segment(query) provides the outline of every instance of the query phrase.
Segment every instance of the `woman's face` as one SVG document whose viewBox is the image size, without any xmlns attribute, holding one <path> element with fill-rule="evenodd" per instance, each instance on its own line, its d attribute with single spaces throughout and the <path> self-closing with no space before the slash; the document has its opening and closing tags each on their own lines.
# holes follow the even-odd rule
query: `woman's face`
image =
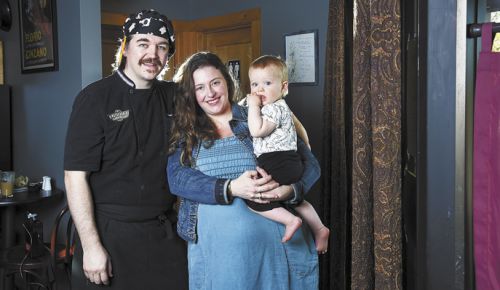
<svg viewBox="0 0 500 290">
<path fill-rule="evenodd" d="M 231 111 L 231 108 L 229 100 L 227 83 L 221 72 L 213 66 L 206 66 L 194 70 L 193 77 L 196 99 L 199 105 L 208 116 L 213 116 L 222 115 Z"/>
</svg>

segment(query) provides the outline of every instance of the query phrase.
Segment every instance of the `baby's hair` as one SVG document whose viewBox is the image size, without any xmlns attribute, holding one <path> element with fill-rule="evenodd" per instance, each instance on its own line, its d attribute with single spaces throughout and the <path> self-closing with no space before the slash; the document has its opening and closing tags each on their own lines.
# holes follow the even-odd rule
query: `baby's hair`
<svg viewBox="0 0 500 290">
<path fill-rule="evenodd" d="M 288 71 L 286 63 L 278 56 L 268 55 L 264 55 L 254 60 L 250 65 L 250 69 L 255 68 L 265 68 L 272 65 L 276 66 L 281 73 L 282 82 L 283 81 L 288 81 Z"/>
</svg>

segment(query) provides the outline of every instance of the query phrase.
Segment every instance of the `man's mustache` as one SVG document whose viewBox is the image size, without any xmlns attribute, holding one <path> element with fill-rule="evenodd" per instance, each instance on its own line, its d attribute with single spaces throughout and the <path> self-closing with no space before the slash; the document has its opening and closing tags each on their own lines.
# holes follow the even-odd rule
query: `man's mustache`
<svg viewBox="0 0 500 290">
<path fill-rule="evenodd" d="M 154 64 L 158 66 L 162 66 L 162 64 L 160 60 L 155 58 L 148 58 L 140 60 L 140 64 Z"/>
</svg>

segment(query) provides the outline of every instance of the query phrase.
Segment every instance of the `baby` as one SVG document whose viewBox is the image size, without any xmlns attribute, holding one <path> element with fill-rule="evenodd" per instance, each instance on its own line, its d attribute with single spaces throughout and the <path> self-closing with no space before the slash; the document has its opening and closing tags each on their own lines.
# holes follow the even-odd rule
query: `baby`
<svg viewBox="0 0 500 290">
<path fill-rule="evenodd" d="M 253 139 L 254 153 L 257 157 L 258 165 L 271 175 L 275 181 L 282 185 L 289 185 L 299 181 L 302 175 L 303 167 L 301 158 L 297 151 L 297 134 L 294 119 L 304 141 L 308 142 L 306 133 L 287 105 L 284 99 L 288 92 L 288 73 L 286 63 L 278 57 L 266 55 L 258 58 L 250 65 L 249 74 L 251 94 L 247 95 L 249 129 Z M 281 242 L 287 242 L 300 227 L 302 222 L 301 218 L 296 216 L 283 207 L 278 201 L 264 204 L 247 200 L 247 205 L 252 209 L 265 217 L 285 225 L 285 233 Z M 328 246 L 329 229 L 324 226 L 312 205 L 305 200 L 294 208 L 311 228 L 315 238 L 316 248 L 319 253 L 326 253 Z"/>
</svg>

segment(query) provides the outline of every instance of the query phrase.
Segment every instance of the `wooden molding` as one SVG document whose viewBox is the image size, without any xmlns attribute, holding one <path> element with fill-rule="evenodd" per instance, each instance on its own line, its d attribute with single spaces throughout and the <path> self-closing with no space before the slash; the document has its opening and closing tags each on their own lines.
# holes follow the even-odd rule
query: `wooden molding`
<svg viewBox="0 0 500 290">
<path fill-rule="evenodd" d="M 125 14 L 106 12 L 101 12 L 101 24 L 106 25 L 107 25 L 123 26 L 125 19 L 129 16 Z"/>
<path fill-rule="evenodd" d="M 176 24 L 179 26 L 174 26 L 177 30 L 181 31 L 185 30 L 190 31 L 200 31 L 204 32 L 211 31 L 223 30 L 229 28 L 246 27 L 250 27 L 254 21 L 260 21 L 260 8 L 251 9 L 224 15 L 205 18 L 199 20 L 187 21 L 175 21 L 174 25 Z"/>
</svg>

